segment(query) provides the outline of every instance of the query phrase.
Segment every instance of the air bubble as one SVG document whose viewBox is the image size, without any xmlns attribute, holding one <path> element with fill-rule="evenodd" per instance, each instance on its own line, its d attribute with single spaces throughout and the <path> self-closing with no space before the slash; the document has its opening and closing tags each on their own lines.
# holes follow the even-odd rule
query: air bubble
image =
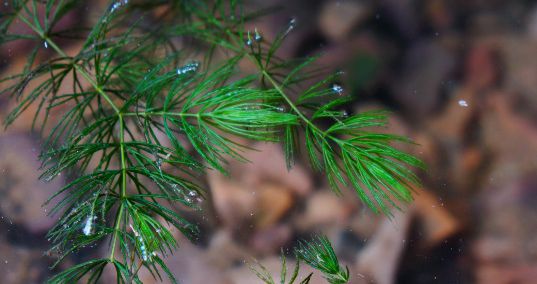
<svg viewBox="0 0 537 284">
<path fill-rule="evenodd" d="M 200 63 L 195 61 L 190 63 L 189 63 L 180 68 L 177 69 L 177 74 L 180 75 L 186 74 L 189 73 L 196 72 L 200 64 L 198 64 Z"/>
<path fill-rule="evenodd" d="M 162 164 L 163 160 L 159 157 L 155 160 L 157 161 L 155 162 L 160 172 Z"/>
<path fill-rule="evenodd" d="M 340 85 L 336 84 L 333 84 L 331 88 L 333 92 L 339 95 L 341 95 L 343 93 L 343 89 Z"/>
<path fill-rule="evenodd" d="M 85 222 L 85 227 L 84 225 L 83 231 L 84 235 L 88 236 L 92 233 L 94 217 L 93 215 L 89 216 L 88 216 Z"/>
<path fill-rule="evenodd" d="M 126 5 L 128 4 L 128 0 L 123 0 L 121 1 L 115 2 L 115 3 L 111 5 L 110 9 L 110 13 L 112 13 L 116 10 L 120 8 L 121 6 Z"/>
<path fill-rule="evenodd" d="M 284 37 L 296 27 L 296 22 L 297 22 L 295 18 L 291 18 L 289 22 L 288 21 L 288 25 L 286 31 L 284 33 Z"/>
<path fill-rule="evenodd" d="M 254 40 L 257 42 L 258 42 L 262 41 L 263 37 L 261 35 L 257 30 L 257 28 L 255 28 Z"/>
<path fill-rule="evenodd" d="M 288 29 L 294 29 L 296 26 L 297 21 L 296 18 L 291 18 L 288 24 Z"/>
<path fill-rule="evenodd" d="M 252 46 L 253 44 L 253 42 L 250 35 L 250 31 L 248 31 L 247 35 L 247 39 L 245 43 L 247 46 Z"/>
</svg>

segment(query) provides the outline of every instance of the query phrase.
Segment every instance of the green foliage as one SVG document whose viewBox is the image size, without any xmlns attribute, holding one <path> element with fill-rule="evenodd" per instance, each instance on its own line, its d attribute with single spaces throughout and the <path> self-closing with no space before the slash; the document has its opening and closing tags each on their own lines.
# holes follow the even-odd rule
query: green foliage
<svg viewBox="0 0 537 284">
<path fill-rule="evenodd" d="M 47 202 L 56 202 L 50 213 L 59 215 L 59 222 L 47 234 L 59 261 L 83 248 L 105 242 L 110 243 L 109 257 L 92 259 L 70 268 L 50 279 L 51 283 L 97 282 L 107 265 L 115 269 L 118 283 L 140 282 L 136 275 L 143 266 L 157 278 L 164 274 L 175 282 L 163 259 L 178 246 L 171 229 L 173 227 L 192 239 L 198 233 L 195 225 L 189 223 L 172 205 L 198 209 L 206 194 L 196 182 L 207 168 L 225 172 L 225 160 L 230 157 L 244 162 L 243 152 L 249 150 L 242 139 L 283 143 L 288 167 L 293 166 L 303 138 L 306 153 L 314 170 L 323 171 L 336 194 L 349 185 L 371 209 L 389 214 L 390 208 L 412 199 L 410 188 L 419 181 L 409 168 L 422 166 L 419 160 L 396 149 L 394 143 L 409 143 L 405 137 L 375 132 L 369 128 L 386 126 L 386 113 L 375 112 L 350 115 L 340 109 L 351 100 L 338 85 L 333 85 L 339 75 L 312 68 L 315 57 L 292 60 L 280 59 L 277 54 L 282 43 L 298 23 L 293 19 L 273 41 L 266 41 L 258 31 L 246 31 L 244 23 L 268 11 L 249 12 L 236 1 L 187 1 L 119 0 L 110 4 L 93 27 L 76 26 L 66 30 L 57 26 L 60 20 L 86 5 L 85 1 L 67 0 L 44 1 L 30 0 L 10 0 L 0 16 L 0 44 L 22 40 L 31 47 L 25 66 L 19 73 L 0 79 L 0 95 L 13 97 L 18 103 L 6 119 L 7 127 L 25 111 L 35 107 L 34 127 L 46 138 L 41 157 L 43 170 L 42 179 L 48 181 L 64 173 L 71 181 Z M 340 268 L 326 239 L 321 238 L 313 245 L 304 245 L 300 257 L 310 265 L 322 271 L 329 281 L 343 281 L 345 274 Z M 74 38 L 84 40 L 76 54 L 67 53 L 61 45 Z M 238 63 L 249 60 L 258 70 L 247 77 L 238 72 Z M 32 32 L 13 26 L 24 24 Z M 60 112 L 61 119 L 49 119 Z M 320 256 L 323 262 L 315 262 L 314 256 Z M 297 279 L 293 272 L 290 284 Z"/>
<path fill-rule="evenodd" d="M 287 271 L 287 263 L 285 255 L 282 250 L 281 257 L 282 263 L 280 277 L 280 284 L 295 284 L 298 280 L 298 276 L 300 268 L 300 263 L 297 259 L 293 270 L 289 276 L 289 280 L 287 281 L 288 274 Z M 256 275 L 262 281 L 267 284 L 275 284 L 277 283 L 266 267 L 260 263 L 256 262 L 257 267 L 251 266 L 250 268 Z M 311 273 L 298 283 L 302 284 L 308 284 L 313 274 Z"/>
<path fill-rule="evenodd" d="M 330 284 L 343 284 L 349 282 L 349 271 L 347 267 L 344 269 L 340 266 L 336 255 L 328 239 L 324 236 L 319 236 L 309 242 L 305 241 L 302 241 L 299 247 L 296 251 L 297 256 L 313 268 L 322 272 L 324 276 Z"/>
<path fill-rule="evenodd" d="M 316 236 L 313 240 L 309 241 L 302 240 L 299 245 L 295 250 L 295 254 L 297 258 L 296 264 L 288 282 L 286 282 L 287 274 L 287 267 L 286 258 L 283 252 L 281 257 L 282 263 L 280 278 L 280 284 L 293 284 L 297 281 L 300 268 L 300 262 L 302 261 L 323 274 L 328 283 L 333 284 L 345 284 L 349 282 L 350 276 L 348 268 L 343 269 L 339 264 L 339 261 L 328 239 L 324 236 Z M 251 267 L 252 271 L 266 284 L 275 284 L 277 283 L 266 267 L 257 262 L 257 267 Z M 301 280 L 300 284 L 309 284 L 314 273 L 310 273 Z"/>
</svg>

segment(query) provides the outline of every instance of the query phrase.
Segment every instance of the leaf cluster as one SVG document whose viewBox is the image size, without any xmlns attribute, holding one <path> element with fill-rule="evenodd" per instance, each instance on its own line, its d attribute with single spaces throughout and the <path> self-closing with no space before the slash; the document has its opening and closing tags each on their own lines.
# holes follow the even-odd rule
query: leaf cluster
<svg viewBox="0 0 537 284">
<path fill-rule="evenodd" d="M 348 268 L 342 268 L 329 240 L 326 236 L 315 236 L 311 241 L 301 240 L 299 246 L 294 250 L 297 260 L 294 268 L 290 276 L 289 281 L 286 281 L 287 275 L 287 269 L 286 258 L 283 252 L 281 257 L 282 263 L 280 277 L 280 284 L 293 284 L 297 281 L 300 269 L 300 262 L 304 262 L 316 270 L 322 273 L 325 279 L 331 284 L 344 284 L 349 282 L 350 276 Z M 267 284 L 275 284 L 277 283 L 266 267 L 257 262 L 257 267 L 251 267 L 252 271 L 256 274 L 258 278 Z M 299 282 L 299 284 L 309 284 L 314 273 L 310 273 Z"/>
<path fill-rule="evenodd" d="M 244 141 L 251 140 L 283 143 L 288 167 L 292 167 L 301 149 L 309 158 L 312 168 L 324 173 L 336 193 L 351 186 L 366 204 L 374 210 L 389 214 L 390 208 L 411 200 L 411 188 L 419 182 L 410 168 L 422 166 L 420 161 L 396 148 L 395 143 L 410 143 L 408 139 L 396 135 L 379 133 L 370 128 L 386 126 L 387 116 L 382 112 L 349 114 L 341 108 L 353 101 L 336 82 L 339 75 L 313 68 L 315 57 L 292 60 L 279 58 L 278 49 L 298 23 L 294 19 L 271 41 L 266 40 L 258 30 L 248 31 L 244 22 L 265 14 L 266 10 L 250 12 L 239 1 L 135 1 L 119 0 L 111 3 L 93 27 L 77 26 L 65 30 L 58 25 L 61 19 L 83 8 L 84 1 L 68 0 L 43 1 L 31 0 L 10 0 L 6 10 L 0 14 L 0 44 L 24 40 L 31 48 L 26 64 L 19 73 L 0 79 L 0 95 L 12 97 L 17 103 L 6 119 L 6 126 L 10 125 L 26 111 L 34 112 L 33 125 L 45 139 L 41 155 L 43 180 L 49 181 L 61 174 L 67 175 L 69 182 L 47 201 L 52 207 L 51 214 L 59 215 L 59 221 L 47 234 L 59 261 L 83 248 L 109 242 L 109 255 L 103 258 L 91 259 L 70 268 L 50 279 L 51 283 L 97 282 L 107 265 L 115 269 L 118 283 L 139 283 L 138 271 L 143 267 L 159 279 L 163 273 L 175 283 L 174 277 L 163 259 L 178 247 L 174 230 L 194 239 L 199 230 L 179 213 L 187 209 L 199 209 L 207 194 L 198 182 L 206 170 L 225 171 L 228 158 L 247 162 L 242 153 L 251 150 Z M 327 240 L 320 238 L 314 246 L 303 246 L 302 260 L 323 272 L 330 282 L 345 278 Z M 246 76 L 238 72 L 239 63 L 250 60 L 257 68 L 255 72 Z M 83 40 L 77 52 L 66 52 L 60 44 L 73 39 Z M 320 256 L 327 263 L 314 262 L 313 256 Z M 14 27 L 22 22 L 31 32 Z"/>
</svg>

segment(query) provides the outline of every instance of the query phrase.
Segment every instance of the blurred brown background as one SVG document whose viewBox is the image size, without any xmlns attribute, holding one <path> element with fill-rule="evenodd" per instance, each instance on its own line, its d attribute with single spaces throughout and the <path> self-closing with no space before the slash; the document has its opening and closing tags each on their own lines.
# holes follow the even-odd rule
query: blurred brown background
<svg viewBox="0 0 537 284">
<path fill-rule="evenodd" d="M 413 204 L 390 220 L 372 213 L 360 203 L 351 189 L 340 198 L 330 192 L 324 179 L 301 161 L 290 173 L 286 170 L 282 151 L 278 145 L 253 144 L 263 151 L 247 153 L 252 164 L 230 163 L 230 178 L 209 171 L 206 181 L 210 195 L 203 212 L 185 212 L 202 227 L 201 239 L 195 245 L 182 240 L 183 246 L 167 261 L 181 283 L 259 283 L 244 263 L 257 259 L 278 275 L 280 248 L 292 248 L 298 239 L 320 232 L 328 235 L 342 261 L 350 267 L 354 283 L 537 283 L 537 5 L 536 1 L 474 0 L 368 0 L 358 1 L 300 0 L 245 1 L 252 7 L 283 5 L 284 10 L 251 23 L 267 38 L 271 38 L 295 16 L 298 25 L 283 47 L 281 55 L 288 58 L 323 53 L 318 64 L 346 72 L 340 84 L 357 99 L 346 111 L 353 112 L 379 108 L 393 110 L 389 131 L 410 136 L 421 145 L 407 149 L 428 163 L 428 171 L 420 172 L 424 187 Z M 52 272 L 47 269 L 54 260 L 44 253 L 49 247 L 44 235 L 56 219 L 46 216 L 46 209 L 40 205 L 69 178 L 61 177 L 50 183 L 38 182 L 40 137 L 30 131 L 32 109 L 0 135 L 0 283 L 42 283 Z M 0 46 L 0 77 L 12 74 L 24 64 L 29 47 L 22 43 Z M 101 0 L 67 18 L 65 26 L 80 21 L 91 23 L 104 7 Z M 107 245 L 78 252 L 58 269 L 85 258 L 105 253 Z M 0 123 L 14 103 L 0 96 Z M 151 276 L 142 271 L 144 283 L 153 283 Z M 41 59 L 51 55 L 49 50 L 42 50 Z M 313 283 L 324 283 L 318 276 Z"/>
</svg>

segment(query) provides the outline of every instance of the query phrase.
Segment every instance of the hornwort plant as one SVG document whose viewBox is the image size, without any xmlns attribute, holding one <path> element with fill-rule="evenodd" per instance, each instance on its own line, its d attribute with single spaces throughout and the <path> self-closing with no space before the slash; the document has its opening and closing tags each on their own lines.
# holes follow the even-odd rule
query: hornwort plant
<svg viewBox="0 0 537 284">
<path fill-rule="evenodd" d="M 316 236 L 312 241 L 301 241 L 299 245 L 295 250 L 295 255 L 298 257 L 294 269 L 287 282 L 287 268 L 285 255 L 282 250 L 282 266 L 280 276 L 280 284 L 293 284 L 297 283 L 301 260 L 318 271 L 322 272 L 325 279 L 331 284 L 343 284 L 348 283 L 350 276 L 348 268 L 343 269 L 339 264 L 339 261 L 328 239 L 324 236 Z M 275 284 L 276 282 L 268 270 L 263 265 L 258 263 L 258 268 L 252 266 L 251 268 L 262 281 L 267 284 Z M 313 273 L 311 273 L 298 282 L 300 284 L 306 284 L 310 283 Z"/>
<path fill-rule="evenodd" d="M 324 174 L 337 195 L 343 188 L 352 187 L 360 199 L 374 211 L 389 214 L 390 209 L 412 200 L 411 189 L 418 181 L 410 168 L 422 166 L 418 159 L 395 148 L 394 143 L 410 143 L 406 137 L 373 132 L 367 128 L 386 126 L 387 118 L 385 112 L 347 113 L 340 108 L 352 100 L 336 82 L 339 73 L 333 74 L 311 67 L 316 57 L 289 60 L 278 57 L 278 49 L 297 24 L 293 18 L 271 42 L 264 39 L 258 29 L 248 30 L 244 23 L 263 14 L 268 10 L 249 12 L 240 1 L 120 0 L 111 3 L 91 28 L 81 23 L 63 30 L 58 24 L 68 13 L 84 8 L 85 1 L 67 0 L 6 0 L 0 16 L 0 45 L 16 40 L 33 44 L 21 72 L 1 79 L 0 95 L 8 95 L 18 102 L 6 119 L 7 127 L 33 104 L 37 110 L 32 126 L 45 137 L 41 157 L 43 171 L 41 178 L 47 182 L 61 173 L 69 173 L 70 181 L 51 198 L 55 202 L 50 213 L 59 215 L 58 223 L 47 233 L 58 263 L 81 248 L 104 242 L 108 243 L 110 255 L 77 264 L 49 279 L 50 283 L 98 282 L 106 265 L 115 270 L 118 283 L 140 283 L 137 273 L 143 266 L 157 278 L 163 274 L 177 282 L 163 259 L 178 246 L 170 230 L 173 226 L 188 237 L 196 236 L 197 228 L 167 204 L 179 204 L 198 209 L 207 192 L 198 184 L 205 169 L 226 172 L 225 160 L 230 157 L 247 162 L 241 154 L 250 149 L 239 141 L 246 139 L 282 143 L 289 168 L 293 166 L 300 147 L 308 158 L 313 169 Z M 321 271 L 330 283 L 347 283 L 350 273 L 340 267 L 330 244 L 326 238 L 318 237 L 310 242 L 303 242 L 296 251 L 297 258 Z M 69 39 L 83 40 L 79 50 L 72 55 L 64 50 Z M 238 64 L 244 60 L 254 64 L 256 71 L 248 75 L 238 72 Z M 267 283 L 275 282 L 262 268 L 258 275 Z M 61 119 L 49 119 L 51 112 L 62 113 Z M 25 25 L 28 29 L 15 29 L 13 24 Z"/>
</svg>

